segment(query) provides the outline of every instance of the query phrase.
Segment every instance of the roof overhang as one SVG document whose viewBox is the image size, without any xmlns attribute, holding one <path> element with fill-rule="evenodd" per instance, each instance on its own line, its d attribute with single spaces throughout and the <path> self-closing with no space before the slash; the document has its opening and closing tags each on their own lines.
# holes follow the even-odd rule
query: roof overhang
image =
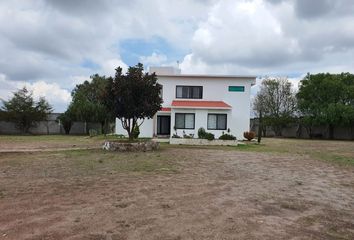
<svg viewBox="0 0 354 240">
<path fill-rule="evenodd" d="M 215 78 L 226 79 L 224 78 L 231 79 L 256 79 L 257 77 L 258 76 L 250 75 L 215 75 L 193 74 L 158 74 L 155 76 L 160 77 L 164 77 L 183 78 Z"/>
<path fill-rule="evenodd" d="M 161 112 L 171 112 L 171 108 L 167 107 L 163 107 L 158 111 Z"/>
<path fill-rule="evenodd" d="M 185 108 L 192 109 L 217 109 L 228 110 L 233 108 L 228 104 L 222 101 L 206 101 L 186 100 L 174 100 L 173 102 L 172 100 L 171 108 L 176 109 L 182 109 L 180 108 L 187 109 Z"/>
<path fill-rule="evenodd" d="M 225 79 L 242 80 L 246 80 L 251 81 L 251 86 L 253 86 L 256 84 L 256 80 L 257 76 L 253 75 L 218 75 L 194 74 L 158 74 L 155 76 L 159 77 L 163 77 L 167 79 L 172 78 L 201 78 L 205 80 L 210 79 Z"/>
</svg>

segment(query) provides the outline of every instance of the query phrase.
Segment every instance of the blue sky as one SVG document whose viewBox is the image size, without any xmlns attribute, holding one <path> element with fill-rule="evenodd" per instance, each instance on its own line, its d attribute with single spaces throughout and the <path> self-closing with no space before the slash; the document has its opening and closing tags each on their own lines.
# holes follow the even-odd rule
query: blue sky
<svg viewBox="0 0 354 240">
<path fill-rule="evenodd" d="M 153 36 L 148 39 L 126 39 L 120 42 L 119 45 L 120 52 L 122 59 L 126 64 L 130 66 L 134 65 L 140 61 L 142 56 L 150 56 L 154 53 L 161 55 L 165 55 L 167 59 L 165 62 L 171 62 L 182 61 L 187 52 L 183 49 L 179 49 L 168 43 L 168 41 L 162 37 L 157 36 Z"/>
<path fill-rule="evenodd" d="M 94 0 L 71 1 L 65 0 L 0 1 L 0 99 L 8 99 L 15 90 L 24 86 L 33 91 L 35 97 L 45 96 L 58 112 L 64 111 L 71 100 L 70 91 L 78 84 L 89 79 L 89 76 L 96 73 L 108 76 L 112 76 L 116 67 L 120 66 L 124 69 L 141 61 L 145 66 L 168 65 L 176 65 L 177 60 L 183 73 L 208 74 L 247 74 L 259 76 L 287 76 L 296 88 L 299 81 L 307 72 L 315 73 L 322 72 L 354 72 L 354 0 L 209 0 L 203 1 L 183 0 L 177 1 L 153 0 L 149 1 L 137 0 L 126 1 Z M 252 94 L 255 95 L 261 81 L 253 89 Z"/>
</svg>

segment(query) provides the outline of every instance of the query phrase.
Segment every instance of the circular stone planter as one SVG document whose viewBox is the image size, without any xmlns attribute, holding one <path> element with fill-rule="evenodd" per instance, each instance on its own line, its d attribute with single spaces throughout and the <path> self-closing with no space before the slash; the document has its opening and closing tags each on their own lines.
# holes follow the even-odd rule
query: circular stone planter
<svg viewBox="0 0 354 240">
<path fill-rule="evenodd" d="M 113 141 L 105 141 L 102 147 L 105 150 L 122 152 L 129 151 L 143 151 L 143 152 L 147 151 L 151 151 L 159 149 L 159 143 L 154 141 L 149 141 L 133 142 Z"/>
</svg>

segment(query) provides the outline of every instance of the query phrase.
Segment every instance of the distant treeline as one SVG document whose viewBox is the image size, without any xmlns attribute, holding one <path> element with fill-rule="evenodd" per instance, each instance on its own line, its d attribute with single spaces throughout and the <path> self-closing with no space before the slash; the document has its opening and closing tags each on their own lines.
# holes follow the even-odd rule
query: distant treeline
<svg viewBox="0 0 354 240">
<path fill-rule="evenodd" d="M 263 80 L 260 91 L 258 92 L 253 104 L 253 108 L 257 117 L 259 118 L 264 133 L 267 129 L 271 129 L 275 136 L 282 136 L 283 130 L 294 124 L 298 126 L 299 131 L 305 130 L 310 138 L 315 137 L 326 137 L 330 139 L 334 139 L 334 132 L 335 128 L 348 129 L 353 137 L 354 125 L 354 75 L 349 73 L 334 74 L 326 73 L 320 73 L 318 74 L 308 74 L 301 81 L 297 93 L 292 87 L 292 85 L 288 79 L 279 77 L 273 78 L 268 77 Z M 319 128 L 323 129 L 321 134 L 317 132 Z M 301 137 L 301 134 L 296 135 Z"/>
</svg>

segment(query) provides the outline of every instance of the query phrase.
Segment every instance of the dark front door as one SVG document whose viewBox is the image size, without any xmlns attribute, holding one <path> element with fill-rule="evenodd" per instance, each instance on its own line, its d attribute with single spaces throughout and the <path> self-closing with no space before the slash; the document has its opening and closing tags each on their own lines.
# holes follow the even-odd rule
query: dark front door
<svg viewBox="0 0 354 240">
<path fill-rule="evenodd" d="M 157 135 L 170 135 L 170 116 L 157 116 Z"/>
</svg>

